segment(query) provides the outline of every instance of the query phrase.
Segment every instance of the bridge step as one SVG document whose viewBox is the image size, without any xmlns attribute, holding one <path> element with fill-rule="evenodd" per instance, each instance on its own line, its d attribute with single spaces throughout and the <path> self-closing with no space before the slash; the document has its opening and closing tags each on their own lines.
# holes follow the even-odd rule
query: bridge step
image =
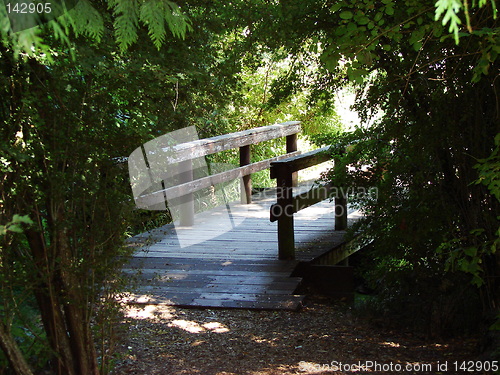
<svg viewBox="0 0 500 375">
<path fill-rule="evenodd" d="M 225 207 L 219 207 L 196 215 L 197 225 L 192 229 L 169 224 L 145 234 L 134 237 L 129 244 L 138 250 L 123 271 L 133 279 L 137 279 L 137 289 L 128 297 L 127 302 L 133 304 L 160 304 L 202 308 L 283 309 L 295 310 L 301 306 L 304 296 L 295 295 L 302 278 L 290 277 L 299 262 L 309 262 L 343 243 L 345 231 L 334 231 L 334 205 L 327 200 L 301 211 L 295 215 L 295 231 L 296 261 L 278 260 L 278 250 L 276 224 L 269 221 L 269 202 L 260 203 L 256 197 L 252 205 L 230 208 L 234 218 L 241 217 L 243 221 L 228 231 L 220 231 L 223 222 L 218 219 L 228 213 Z M 180 238 L 190 238 L 205 239 L 200 242 L 181 247 Z"/>
<path fill-rule="evenodd" d="M 133 258 L 129 264 L 123 271 L 135 279 L 137 284 L 133 292 L 124 300 L 130 304 L 156 304 L 189 307 L 221 308 L 264 309 L 274 309 L 296 310 L 301 307 L 304 296 L 293 294 L 303 278 L 290 276 L 297 262 L 285 262 L 276 260 L 272 262 L 261 260 L 254 261 L 244 260 L 205 260 L 186 258 Z"/>
</svg>

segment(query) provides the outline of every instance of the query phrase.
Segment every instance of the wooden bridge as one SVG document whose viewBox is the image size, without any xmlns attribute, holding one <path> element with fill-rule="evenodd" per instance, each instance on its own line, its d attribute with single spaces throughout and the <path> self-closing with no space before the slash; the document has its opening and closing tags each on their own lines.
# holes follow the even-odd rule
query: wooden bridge
<svg viewBox="0 0 500 375">
<path fill-rule="evenodd" d="M 318 262 L 327 258 L 330 264 L 339 263 L 359 248 L 355 243 L 346 244 L 344 237 L 348 222 L 360 216 L 357 212 L 348 213 L 346 198 L 336 191 L 335 204 L 330 199 L 334 190 L 331 186 L 297 186 L 297 171 L 332 159 L 325 148 L 302 154 L 297 151 L 297 134 L 300 130 L 300 122 L 289 122 L 216 137 L 177 144 L 169 151 L 161 150 L 169 159 L 169 167 L 178 162 L 178 178 L 173 185 L 135 197 L 136 201 L 157 203 L 157 197 L 168 197 L 168 203 L 179 199 L 179 216 L 176 222 L 134 237 L 129 243 L 138 249 L 124 271 L 136 276 L 137 288 L 127 298 L 128 303 L 173 305 L 191 307 L 272 309 L 298 309 L 305 296 L 294 294 L 302 279 L 292 275 L 299 263 Z M 195 214 L 196 193 L 237 178 L 241 178 L 241 202 L 232 202 Z M 193 158 L 238 147 L 240 151 L 240 167 L 196 179 L 192 170 Z M 286 137 L 287 154 L 250 164 L 250 145 L 280 137 Z M 277 179 L 277 187 L 252 195 L 250 174 L 267 168 L 271 169 L 271 177 Z"/>
</svg>

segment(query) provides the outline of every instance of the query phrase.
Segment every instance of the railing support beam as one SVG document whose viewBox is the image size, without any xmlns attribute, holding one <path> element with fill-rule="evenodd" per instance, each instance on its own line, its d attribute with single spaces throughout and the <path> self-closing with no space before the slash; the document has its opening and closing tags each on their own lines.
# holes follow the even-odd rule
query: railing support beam
<svg viewBox="0 0 500 375">
<path fill-rule="evenodd" d="M 295 258 L 294 223 L 293 214 L 293 190 L 292 186 L 293 182 L 292 174 L 285 166 L 281 166 L 275 169 L 277 182 L 277 205 L 282 211 L 278 223 L 278 256 L 280 260 L 294 260 Z"/>
<path fill-rule="evenodd" d="M 298 147 L 297 141 L 298 137 L 297 133 L 286 136 L 286 151 L 287 153 L 291 153 L 297 151 Z M 292 175 L 292 186 L 294 187 L 298 186 L 298 172 L 293 172 Z"/>
<path fill-rule="evenodd" d="M 280 260 L 288 260 L 295 259 L 294 228 L 294 223 L 293 214 L 304 208 L 327 198 L 331 192 L 331 185 L 314 188 L 307 193 L 294 197 L 293 194 L 294 179 L 293 174 L 300 170 L 332 159 L 328 152 L 330 147 L 325 148 L 316 150 L 297 156 L 271 163 L 270 176 L 277 180 L 277 202 L 271 206 L 270 213 L 270 222 L 278 220 L 278 251 Z M 337 189 L 337 194 L 335 197 L 335 230 L 347 230 L 347 197 L 344 189 Z M 287 152 L 289 147 L 293 148 L 294 139 L 287 137 Z M 340 173 L 340 164 L 337 159 L 334 166 L 336 172 Z"/>
<path fill-rule="evenodd" d="M 180 205 L 180 216 L 179 220 L 181 226 L 194 226 L 194 200 L 193 193 L 188 193 L 181 198 L 182 202 Z M 178 163 L 179 169 L 179 177 L 180 183 L 184 183 L 188 182 L 193 181 L 193 175 L 192 160 L 186 160 Z"/>
<path fill-rule="evenodd" d="M 337 189 L 337 195 L 335 198 L 335 230 L 346 230 L 348 227 L 348 223 L 347 200 L 347 195 L 346 197 L 347 192 L 341 187 L 340 189 Z M 338 159 L 334 159 L 334 166 L 335 174 L 340 174 L 340 164 Z"/>
<path fill-rule="evenodd" d="M 242 176 L 241 182 L 241 204 L 250 204 L 252 200 L 251 195 L 252 191 L 252 187 L 251 176 L 250 174 Z M 239 148 L 240 158 L 240 167 L 251 164 L 251 154 L 250 145 L 246 145 Z"/>
</svg>

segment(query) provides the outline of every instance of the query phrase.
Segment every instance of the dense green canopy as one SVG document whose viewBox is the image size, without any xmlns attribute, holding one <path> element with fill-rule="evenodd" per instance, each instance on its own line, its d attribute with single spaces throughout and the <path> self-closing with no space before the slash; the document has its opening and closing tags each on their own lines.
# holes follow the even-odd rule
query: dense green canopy
<svg viewBox="0 0 500 375">
<path fill-rule="evenodd" d="M 108 2 L 80 0 L 68 13 L 39 27 L 14 32 L 4 6 L 0 6 L 0 225 L 0 272 L 1 298 L 0 344 L 14 372 L 25 374 L 48 365 L 58 374 L 95 374 L 106 371 L 110 359 L 95 349 L 96 338 L 107 344 L 104 328 L 113 312 L 112 296 L 120 288 L 117 272 L 127 251 L 121 246 L 131 224 L 131 199 L 126 172 L 120 161 L 139 145 L 165 132 L 195 124 L 201 136 L 220 134 L 280 120 L 301 120 L 318 145 L 334 143 L 350 151 L 342 156 L 343 164 L 360 167 L 346 174 L 325 176 L 342 186 L 359 185 L 377 187 L 377 195 L 349 197 L 367 213 L 361 228 L 375 240 L 368 274 L 380 287 L 384 308 L 403 306 L 432 331 L 450 331 L 463 323 L 463 313 L 481 310 L 487 322 L 494 322 L 500 301 L 498 282 L 500 170 L 498 135 L 500 131 L 498 61 L 500 42 L 496 4 L 488 1 L 366 0 L 208 1 L 116 0 Z M 335 109 L 335 92 L 344 86 L 357 91 L 356 107 L 364 122 L 353 132 L 340 134 Z M 34 335 L 16 327 L 40 314 L 43 325 Z"/>
</svg>

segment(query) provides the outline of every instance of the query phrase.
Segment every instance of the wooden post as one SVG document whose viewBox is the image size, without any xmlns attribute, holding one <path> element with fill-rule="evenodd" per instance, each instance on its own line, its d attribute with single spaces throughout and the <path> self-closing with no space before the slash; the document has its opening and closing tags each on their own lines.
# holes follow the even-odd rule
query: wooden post
<svg viewBox="0 0 500 375">
<path fill-rule="evenodd" d="M 280 260 L 291 260 L 295 259 L 294 232 L 293 205 L 292 185 L 293 179 L 291 174 L 285 164 L 276 169 L 277 189 L 277 204 L 280 208 L 281 212 L 278 221 L 278 252 Z"/>
<path fill-rule="evenodd" d="M 297 133 L 286 136 L 286 152 L 289 153 L 297 151 L 298 146 L 297 145 Z M 298 172 L 293 172 L 292 175 L 292 185 L 290 185 L 294 187 L 298 186 Z"/>
<path fill-rule="evenodd" d="M 347 191 L 344 191 L 345 188 L 341 187 L 337 189 L 338 192 L 335 198 L 335 230 L 346 230 L 348 226 L 347 221 L 347 215 L 348 217 L 347 208 Z M 334 165 L 335 171 L 339 171 L 339 165 L 338 159 L 334 159 Z"/>
<path fill-rule="evenodd" d="M 251 196 L 252 186 L 251 179 L 251 175 L 246 175 L 242 177 L 241 184 L 241 204 L 250 204 L 252 200 Z M 240 156 L 240 167 L 250 164 L 251 160 L 251 156 L 250 145 L 246 145 L 239 148 Z"/>
<path fill-rule="evenodd" d="M 192 226 L 194 223 L 194 204 L 193 193 L 189 193 L 181 196 L 182 202 L 180 205 L 180 226 Z M 180 183 L 184 183 L 192 181 L 193 177 L 192 160 L 191 159 L 179 162 L 179 177 Z"/>
</svg>

